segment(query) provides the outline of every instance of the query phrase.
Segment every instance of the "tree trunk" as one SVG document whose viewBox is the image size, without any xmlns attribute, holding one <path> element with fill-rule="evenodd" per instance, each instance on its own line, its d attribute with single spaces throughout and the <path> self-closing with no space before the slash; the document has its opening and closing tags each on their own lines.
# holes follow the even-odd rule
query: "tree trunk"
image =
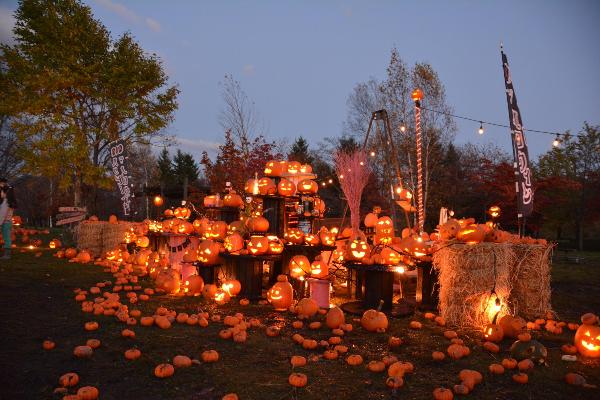
<svg viewBox="0 0 600 400">
<path fill-rule="evenodd" d="M 74 206 L 76 207 L 80 207 L 82 203 L 82 191 L 81 182 L 78 176 L 75 179 L 73 190 L 74 200 Z"/>
</svg>

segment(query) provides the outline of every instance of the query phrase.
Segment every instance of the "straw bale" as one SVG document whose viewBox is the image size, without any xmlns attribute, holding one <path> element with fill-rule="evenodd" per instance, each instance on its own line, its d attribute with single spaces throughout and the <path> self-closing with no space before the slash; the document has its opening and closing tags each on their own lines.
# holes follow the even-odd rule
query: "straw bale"
<svg viewBox="0 0 600 400">
<path fill-rule="evenodd" d="M 93 257 L 98 257 L 103 254 L 102 249 L 102 236 L 103 226 L 107 223 L 101 222 L 92 222 L 84 221 L 76 226 L 77 248 L 80 249 L 88 249 Z"/>
<path fill-rule="evenodd" d="M 124 221 L 120 221 L 115 224 L 106 223 L 102 231 L 102 250 L 103 254 L 118 247 L 119 244 L 123 242 L 125 237 L 125 233 L 133 227 L 133 223 Z"/>
</svg>

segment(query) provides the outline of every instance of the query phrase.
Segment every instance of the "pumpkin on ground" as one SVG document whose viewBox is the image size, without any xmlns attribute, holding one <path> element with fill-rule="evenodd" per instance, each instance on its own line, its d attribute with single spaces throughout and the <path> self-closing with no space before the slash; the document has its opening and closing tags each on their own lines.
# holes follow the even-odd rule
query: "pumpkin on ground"
<svg viewBox="0 0 600 400">
<path fill-rule="evenodd" d="M 301 373 L 293 373 L 289 375 L 288 380 L 289 384 L 295 387 L 303 387 L 307 385 L 308 380 L 306 375 Z"/>
<path fill-rule="evenodd" d="M 583 315 L 581 319 L 582 323 L 577 329 L 574 339 L 575 345 L 580 354 L 586 357 L 595 358 L 600 357 L 600 326 L 598 326 L 598 317 L 593 314 L 589 313 Z"/>
<path fill-rule="evenodd" d="M 365 329 L 370 332 L 383 332 L 387 329 L 388 325 L 388 320 L 386 315 L 382 312 L 378 310 L 373 309 L 369 309 L 362 314 L 361 321 L 361 326 Z"/>
<path fill-rule="evenodd" d="M 165 378 L 169 377 L 173 375 L 175 371 L 173 365 L 172 365 L 168 363 L 161 363 L 155 367 L 154 373 L 156 377 L 161 378 Z"/>
</svg>

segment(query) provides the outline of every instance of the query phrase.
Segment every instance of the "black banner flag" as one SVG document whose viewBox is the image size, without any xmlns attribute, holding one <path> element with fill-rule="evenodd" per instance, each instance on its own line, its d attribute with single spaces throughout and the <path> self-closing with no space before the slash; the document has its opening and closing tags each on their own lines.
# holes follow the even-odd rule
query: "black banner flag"
<svg viewBox="0 0 600 400">
<path fill-rule="evenodd" d="M 516 180 L 516 188 L 518 200 L 518 214 L 519 218 L 528 216 L 532 213 L 533 207 L 533 194 L 532 179 L 527 146 L 523 130 L 522 121 L 510 73 L 508 61 L 506 56 L 501 48 L 501 53 L 508 106 L 508 110 L 513 144 L 514 164 Z"/>
<path fill-rule="evenodd" d="M 131 200 L 134 194 L 131 189 L 133 185 L 130 182 L 130 176 L 128 170 L 129 166 L 127 150 L 123 138 L 110 143 L 109 146 L 111 166 L 112 170 L 121 198 L 124 216 L 130 216 L 132 212 L 131 209 Z"/>
</svg>

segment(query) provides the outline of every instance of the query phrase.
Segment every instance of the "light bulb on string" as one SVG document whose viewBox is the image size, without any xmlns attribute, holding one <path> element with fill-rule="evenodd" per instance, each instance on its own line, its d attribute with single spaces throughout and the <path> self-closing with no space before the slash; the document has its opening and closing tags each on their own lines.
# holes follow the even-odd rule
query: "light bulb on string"
<svg viewBox="0 0 600 400">
<path fill-rule="evenodd" d="M 561 143 L 559 135 L 557 134 L 552 144 L 555 148 L 559 147 Z"/>
<path fill-rule="evenodd" d="M 483 123 L 480 120 L 480 126 L 478 130 L 478 132 L 481 136 L 484 132 Z"/>
<path fill-rule="evenodd" d="M 403 120 L 402 122 L 401 120 L 400 124 L 400 128 L 399 128 L 402 133 L 404 133 L 406 131 L 406 127 Z"/>
<path fill-rule="evenodd" d="M 373 151 L 371 151 L 370 154 L 371 157 L 374 157 L 375 156 L 375 152 Z"/>
</svg>

